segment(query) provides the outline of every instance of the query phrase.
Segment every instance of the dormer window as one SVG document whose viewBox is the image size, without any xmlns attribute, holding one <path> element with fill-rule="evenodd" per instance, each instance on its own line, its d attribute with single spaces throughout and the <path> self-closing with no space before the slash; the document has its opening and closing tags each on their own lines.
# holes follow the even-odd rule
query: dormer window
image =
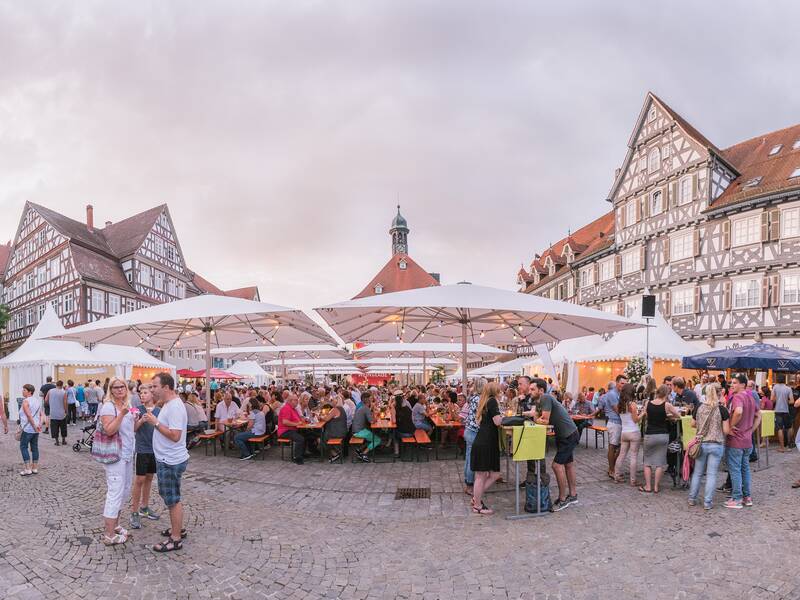
<svg viewBox="0 0 800 600">
<path fill-rule="evenodd" d="M 797 150 L 800 149 L 800 139 L 797 139 L 792 146 L 793 150 Z"/>
<path fill-rule="evenodd" d="M 402 270 L 406 270 L 407 268 L 407 263 L 405 259 L 401 259 L 398 264 L 399 268 Z"/>
<path fill-rule="evenodd" d="M 762 176 L 758 176 L 750 179 L 746 182 L 745 183 L 743 187 L 747 188 L 754 187 L 758 186 L 761 182 L 763 178 Z"/>
<path fill-rule="evenodd" d="M 778 154 L 782 148 L 782 144 L 779 144 L 772 147 L 769 153 L 769 156 L 772 156 Z"/>
<path fill-rule="evenodd" d="M 789 176 L 789 179 L 800 177 L 800 167 L 796 168 Z"/>
<path fill-rule="evenodd" d="M 383 286 L 381 284 L 377 284 L 374 288 L 374 293 L 377 295 L 382 294 L 383 290 Z"/>
</svg>

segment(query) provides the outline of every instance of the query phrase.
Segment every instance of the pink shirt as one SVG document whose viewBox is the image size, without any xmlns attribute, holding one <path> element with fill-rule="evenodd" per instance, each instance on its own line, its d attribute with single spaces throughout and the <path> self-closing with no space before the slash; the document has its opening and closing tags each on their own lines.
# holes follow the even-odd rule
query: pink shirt
<svg viewBox="0 0 800 600">
<path fill-rule="evenodd" d="M 752 435 L 755 416 L 758 411 L 752 395 L 746 391 L 735 394 L 731 400 L 729 410 L 733 421 L 734 411 L 738 408 L 742 408 L 742 416 L 736 427 L 736 431 L 727 436 L 727 446 L 731 448 L 743 449 L 752 447 Z"/>
<path fill-rule="evenodd" d="M 282 436 L 284 432 L 292 430 L 297 430 L 297 426 L 284 425 L 284 420 L 287 420 L 297 422 L 301 421 L 302 419 L 298 412 L 287 402 L 281 409 L 278 416 L 278 436 Z"/>
</svg>

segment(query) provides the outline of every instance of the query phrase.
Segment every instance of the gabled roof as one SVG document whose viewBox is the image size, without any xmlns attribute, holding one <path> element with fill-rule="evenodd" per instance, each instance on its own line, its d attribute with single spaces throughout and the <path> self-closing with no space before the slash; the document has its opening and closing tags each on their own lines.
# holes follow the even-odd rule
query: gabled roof
<svg viewBox="0 0 800 600">
<path fill-rule="evenodd" d="M 800 147 L 793 149 L 794 144 L 800 141 L 800 123 L 793 126 L 753 138 L 730 147 L 722 151 L 726 159 L 735 165 L 740 174 L 705 212 L 712 212 L 720 208 L 759 197 L 793 189 L 800 189 L 800 177 L 789 178 L 790 174 L 800 167 Z M 762 178 L 757 185 L 746 186 L 748 182 L 758 177 Z M 769 155 L 771 149 L 779 145 L 783 146 L 775 155 Z"/>
<path fill-rule="evenodd" d="M 259 296 L 258 287 L 256 286 L 250 286 L 229 290 L 225 290 L 224 295 L 228 296 L 241 298 L 249 300 L 258 300 Z"/>
<path fill-rule="evenodd" d="M 80 222 L 40 205 L 30 202 L 26 203 L 33 208 L 53 227 L 60 233 L 74 242 L 89 248 L 109 255 L 114 256 L 113 251 L 102 234 L 101 230 L 94 228 L 90 230 L 85 223 Z"/>
<path fill-rule="evenodd" d="M 118 261 L 115 260 L 76 244 L 70 243 L 70 247 L 76 270 L 83 278 L 111 286 L 131 294 L 136 293 L 127 280 Z"/>
<path fill-rule="evenodd" d="M 101 232 L 110 248 L 117 257 L 122 259 L 135 253 L 142 244 L 166 206 L 162 204 L 113 224 L 106 226 Z"/>
<path fill-rule="evenodd" d="M 668 113 L 687 134 L 708 149 L 719 155 L 722 154 L 721 150 L 680 115 L 664 102 L 657 96 L 651 92 L 647 93 L 660 104 L 664 111 Z"/>
<path fill-rule="evenodd" d="M 221 295 L 219 296 L 225 295 L 225 292 L 221 289 L 213 284 L 209 281 L 198 274 L 193 272 L 192 277 L 192 282 L 201 292 L 210 294 Z"/>
<path fill-rule="evenodd" d="M 9 241 L 7 244 L 0 244 L 0 282 L 4 281 L 4 275 L 5 271 L 11 252 L 12 242 Z"/>
<path fill-rule="evenodd" d="M 395 254 L 361 292 L 352 299 L 375 295 L 375 288 L 379 283 L 382 287 L 382 293 L 387 293 L 440 285 L 438 281 L 407 255 L 401 254 Z M 402 259 L 406 264 L 406 269 L 401 269 L 399 265 Z"/>
</svg>

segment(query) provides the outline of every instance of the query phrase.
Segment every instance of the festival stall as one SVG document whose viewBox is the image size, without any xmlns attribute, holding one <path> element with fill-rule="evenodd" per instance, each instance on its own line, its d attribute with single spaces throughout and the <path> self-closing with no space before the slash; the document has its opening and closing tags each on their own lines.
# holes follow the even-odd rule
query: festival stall
<svg viewBox="0 0 800 600">
<path fill-rule="evenodd" d="M 257 361 L 247 360 L 238 360 L 228 370 L 228 372 L 238 375 L 251 381 L 258 386 L 267 385 L 275 380 L 274 376 L 260 366 Z"/>
</svg>

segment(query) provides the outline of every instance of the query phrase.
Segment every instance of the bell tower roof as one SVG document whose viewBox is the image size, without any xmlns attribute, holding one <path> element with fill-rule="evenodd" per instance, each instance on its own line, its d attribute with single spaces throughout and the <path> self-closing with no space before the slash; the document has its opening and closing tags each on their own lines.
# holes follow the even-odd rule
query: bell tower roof
<svg viewBox="0 0 800 600">
<path fill-rule="evenodd" d="M 400 206 L 398 203 L 397 208 L 397 213 L 392 222 L 390 232 L 396 229 L 402 229 L 409 232 L 408 224 L 405 218 L 401 215 L 400 210 Z"/>
</svg>

